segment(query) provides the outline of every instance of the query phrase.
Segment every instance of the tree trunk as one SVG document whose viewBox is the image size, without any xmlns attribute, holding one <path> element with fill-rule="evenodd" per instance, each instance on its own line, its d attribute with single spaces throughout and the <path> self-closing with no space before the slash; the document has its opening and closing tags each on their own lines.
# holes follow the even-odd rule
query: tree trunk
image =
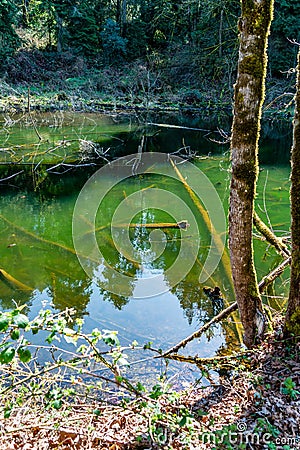
<svg viewBox="0 0 300 450">
<path fill-rule="evenodd" d="M 261 298 L 259 292 L 253 258 L 252 236 L 254 201 L 258 169 L 258 145 L 262 105 L 264 98 L 264 93 L 267 59 L 266 51 L 273 7 L 273 0 L 242 0 L 242 16 L 239 20 L 240 42 L 237 82 L 235 86 L 234 107 L 234 118 L 232 128 L 231 148 L 232 168 L 232 176 L 230 194 L 229 229 L 229 241 L 232 271 L 235 293 L 244 330 L 244 341 L 247 347 L 251 347 L 262 338 L 264 326 L 264 319 Z"/>
<path fill-rule="evenodd" d="M 285 321 L 285 334 L 287 335 L 300 336 L 300 48 L 298 54 L 297 78 L 295 102 L 294 128 L 293 137 L 292 156 L 291 161 L 292 165 L 291 176 L 291 212 L 292 222 L 291 226 L 292 248 L 291 278 L 288 305 Z"/>
<path fill-rule="evenodd" d="M 63 46 L 63 21 L 61 17 L 57 14 L 56 16 L 57 26 L 57 52 L 60 53 L 62 52 Z"/>
<path fill-rule="evenodd" d="M 116 21 L 119 26 L 121 36 L 124 36 L 126 26 L 127 16 L 127 0 L 117 0 L 116 9 Z"/>
</svg>

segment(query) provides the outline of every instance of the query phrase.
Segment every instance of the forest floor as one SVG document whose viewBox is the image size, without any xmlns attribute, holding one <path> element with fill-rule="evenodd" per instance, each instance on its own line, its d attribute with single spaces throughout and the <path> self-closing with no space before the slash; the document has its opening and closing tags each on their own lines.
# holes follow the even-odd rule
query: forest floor
<svg viewBox="0 0 300 450">
<path fill-rule="evenodd" d="M 282 319 L 278 319 L 273 331 L 262 345 L 254 351 L 246 366 L 237 366 L 226 375 L 220 376 L 219 381 L 215 384 L 205 388 L 195 385 L 174 395 L 163 394 L 152 400 L 152 403 L 133 401 L 122 407 L 97 403 L 71 402 L 59 410 L 44 410 L 40 404 L 34 404 L 34 399 L 16 410 L 9 418 L 0 420 L 0 448 L 4 450 L 89 449 L 113 450 L 138 449 L 244 449 L 273 449 L 294 450 L 300 448 L 300 391 L 300 344 L 282 340 Z"/>
</svg>

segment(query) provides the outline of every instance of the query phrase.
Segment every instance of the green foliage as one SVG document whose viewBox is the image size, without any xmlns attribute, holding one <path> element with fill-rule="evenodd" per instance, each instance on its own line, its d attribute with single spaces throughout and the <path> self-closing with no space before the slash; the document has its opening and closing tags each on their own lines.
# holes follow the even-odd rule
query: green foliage
<svg viewBox="0 0 300 450">
<path fill-rule="evenodd" d="M 257 420 L 257 424 L 254 430 L 260 433 L 266 433 L 270 434 L 273 438 L 277 438 L 280 434 L 280 432 L 277 427 L 271 424 L 267 418 L 258 418 Z"/>
<path fill-rule="evenodd" d="M 286 378 L 283 384 L 283 386 L 281 390 L 283 394 L 287 395 L 293 400 L 295 400 L 300 393 L 296 388 L 296 383 L 291 379 L 293 378 L 290 377 Z"/>
<path fill-rule="evenodd" d="M 126 54 L 126 49 L 127 39 L 123 38 L 120 34 L 120 29 L 116 22 L 111 19 L 107 19 L 104 25 L 103 31 L 100 33 L 101 37 L 104 61 L 108 64 L 116 64 L 121 62 L 124 58 Z"/>
<path fill-rule="evenodd" d="M 74 319 L 72 310 L 55 314 L 48 310 L 41 310 L 36 318 L 31 321 L 24 313 L 24 306 L 10 311 L 0 313 L 0 364 L 14 366 L 11 375 L 7 379 L 7 371 L 3 371 L 0 375 L 0 389 L 1 393 L 18 390 L 16 405 L 6 404 L 3 410 L 4 416 L 8 417 L 15 406 L 23 403 L 24 393 L 36 393 L 32 395 L 43 395 L 46 408 L 60 409 L 69 396 L 75 395 L 74 388 L 66 388 L 66 379 L 70 378 L 72 372 L 83 374 L 92 365 L 98 365 L 108 369 L 113 377 L 112 382 L 126 388 L 132 393 L 141 394 L 143 387 L 135 388 L 128 380 L 124 379 L 121 371 L 129 365 L 128 358 L 120 344 L 116 331 L 94 329 L 89 335 L 82 332 L 84 322 L 81 318 Z M 39 361 L 38 352 L 40 347 L 30 342 L 30 337 L 43 331 L 46 345 L 42 345 L 43 351 L 48 348 L 51 353 L 51 359 L 45 362 L 44 367 L 40 368 L 41 362 L 36 363 L 32 358 L 32 348 L 35 348 L 35 356 Z M 59 367 L 65 367 L 62 378 L 59 371 L 44 385 L 36 382 L 43 373 L 51 372 L 55 373 Z M 15 376 L 20 369 L 24 383 L 15 382 Z M 136 340 L 130 348 L 134 349 L 137 345 Z M 67 344 L 67 348 L 62 344 L 62 340 Z M 105 377 L 105 381 L 109 382 L 109 377 Z M 72 378 L 72 382 L 76 383 L 76 378 Z M 97 388 L 97 384 L 93 384 L 93 389 Z M 75 347 L 75 351 L 72 351 L 71 346 Z M 48 386 L 47 392 L 44 387 Z"/>
<path fill-rule="evenodd" d="M 14 360 L 16 353 L 22 362 L 28 362 L 31 358 L 31 352 L 26 347 L 28 343 L 24 336 L 24 332 L 30 322 L 27 316 L 21 312 L 22 308 L 16 308 L 15 310 L 0 313 L 0 332 L 2 332 L 4 336 L 0 347 L 2 350 L 0 353 L 0 364 L 6 364 L 10 363 Z"/>
<path fill-rule="evenodd" d="M 145 55 L 147 51 L 147 24 L 140 20 L 136 19 L 128 23 L 126 27 L 126 32 L 125 34 L 127 42 L 126 49 L 126 53 L 127 59 L 132 60 L 140 57 Z"/>
<path fill-rule="evenodd" d="M 12 55 L 20 43 L 20 39 L 15 31 L 14 26 L 17 21 L 18 8 L 16 2 L 9 0 L 0 0 L 0 61 L 0 65 L 3 66 L 7 62 L 7 58 Z"/>
<path fill-rule="evenodd" d="M 120 65 L 139 58 L 148 58 L 154 54 L 160 54 L 161 62 L 165 75 L 165 84 L 207 93 L 205 79 L 209 81 L 210 91 L 224 89 L 231 95 L 236 73 L 238 54 L 238 18 L 240 14 L 240 2 L 229 0 L 221 2 L 214 0 L 205 1 L 131 0 L 112 2 L 108 0 L 32 0 L 27 3 L 26 13 L 21 2 L 0 0 L 0 56 L 4 69 L 8 56 L 13 54 L 20 44 L 17 27 L 26 27 L 26 39 L 35 50 L 38 37 L 38 48 L 53 54 L 52 63 L 53 69 L 61 70 L 60 62 L 55 59 L 54 51 L 61 55 L 68 54 L 75 57 L 85 58 L 88 66 L 92 60 L 94 65 Z M 269 44 L 269 76 L 282 77 L 284 73 L 296 65 L 297 46 L 293 45 L 288 39 L 299 41 L 300 6 L 297 0 L 277 0 L 275 4 L 275 12 Z M 38 71 L 37 78 L 48 78 L 45 58 L 33 59 L 31 68 L 31 54 L 24 57 L 25 70 L 34 73 Z M 17 61 L 16 68 L 20 66 L 21 73 L 24 69 Z M 23 79 L 22 74 L 18 78 Z"/>
<path fill-rule="evenodd" d="M 274 19 L 271 28 L 271 33 L 269 47 L 269 62 L 271 74 L 279 76 L 284 72 L 296 67 L 297 55 L 298 48 L 289 41 L 300 42 L 300 30 L 299 26 L 300 18 L 300 4 L 298 0 L 277 0 L 275 3 Z"/>
<path fill-rule="evenodd" d="M 91 56 L 99 52 L 100 37 L 99 32 L 99 27 L 97 24 L 95 15 L 93 10 L 90 6 L 90 2 L 86 1 L 82 1 L 79 5 L 75 7 L 69 16 L 69 20 L 67 28 L 67 44 L 73 49 L 75 53 Z"/>
<path fill-rule="evenodd" d="M 46 410 L 52 416 L 65 413 L 84 398 L 91 399 L 90 413 L 96 416 L 102 415 L 102 409 L 94 406 L 99 404 L 99 398 L 104 400 L 114 392 L 114 397 L 119 399 L 119 406 L 127 408 L 129 400 L 134 400 L 134 409 L 148 419 L 149 437 L 155 445 L 166 445 L 177 439 L 188 449 L 192 441 L 200 438 L 198 417 L 206 414 L 199 410 L 195 413 L 181 402 L 181 394 L 169 391 L 170 387 L 162 375 L 150 390 L 139 381 L 132 383 L 125 373 L 129 364 L 125 349 L 121 345 L 116 331 L 95 329 L 88 333 L 84 333 L 84 319 L 74 317 L 75 311 L 68 309 L 57 314 L 47 309 L 41 310 L 37 316 L 30 321 L 24 312 L 25 306 L 0 314 L 0 361 L 2 365 L 0 380 L 1 407 L 4 418 L 8 418 L 26 403 L 26 410 L 31 403 L 40 415 Z M 37 333 L 41 333 L 46 342 L 36 346 L 31 340 Z M 138 347 L 135 340 L 127 349 L 132 351 Z M 38 357 L 41 349 L 44 357 Z M 34 358 L 32 358 L 32 349 L 34 349 Z M 150 343 L 145 347 L 149 348 Z"/>
</svg>

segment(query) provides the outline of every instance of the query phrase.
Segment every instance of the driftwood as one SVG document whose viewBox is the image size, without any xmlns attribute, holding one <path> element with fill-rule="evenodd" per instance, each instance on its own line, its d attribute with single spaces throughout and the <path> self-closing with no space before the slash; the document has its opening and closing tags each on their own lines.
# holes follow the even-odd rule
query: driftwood
<svg viewBox="0 0 300 450">
<path fill-rule="evenodd" d="M 208 230 L 213 237 L 216 246 L 221 256 L 221 260 L 224 270 L 231 285 L 232 285 L 232 280 L 230 260 L 229 255 L 227 250 L 224 246 L 223 242 L 220 236 L 216 231 L 210 219 L 209 215 L 207 211 L 203 206 L 201 202 L 189 185 L 172 159 L 170 157 L 170 162 L 176 174 L 181 182 L 188 193 L 191 199 L 200 213 Z M 237 323 L 236 328 L 237 337 L 241 343 L 243 341 L 242 336 L 242 332 L 241 327 Z M 229 304 L 228 308 L 232 307 Z M 236 306 L 235 310 L 238 308 Z"/>
<path fill-rule="evenodd" d="M 215 316 L 209 321 L 202 326 L 202 327 L 192 334 L 162 354 L 161 357 L 168 357 L 172 352 L 172 354 L 176 352 L 181 348 L 183 348 L 190 342 L 196 338 L 198 338 L 214 324 L 219 322 L 227 317 L 232 313 L 237 310 L 238 310 L 238 306 L 237 302 L 235 302 Z M 261 294 L 266 287 L 274 281 L 277 277 L 281 275 L 285 268 L 289 265 L 291 261 L 291 256 L 284 261 L 276 268 L 263 278 L 259 283 L 259 290 Z"/>
</svg>

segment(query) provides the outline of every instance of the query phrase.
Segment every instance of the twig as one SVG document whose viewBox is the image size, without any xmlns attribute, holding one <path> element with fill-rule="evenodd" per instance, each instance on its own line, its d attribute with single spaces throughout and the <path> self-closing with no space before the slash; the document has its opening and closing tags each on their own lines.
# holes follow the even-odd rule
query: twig
<svg viewBox="0 0 300 450">
<path fill-rule="evenodd" d="M 169 124 L 163 124 L 159 123 L 147 122 L 146 125 L 149 125 L 154 126 L 167 128 L 182 129 L 190 130 L 194 131 L 198 131 L 209 132 L 210 130 L 205 129 L 188 127 L 184 126 L 181 126 Z"/>
<path fill-rule="evenodd" d="M 6 181 L 15 177 L 20 174 L 24 172 L 24 170 L 22 170 L 12 175 L 5 178 L 0 179 L 0 182 Z"/>
<path fill-rule="evenodd" d="M 32 123 L 34 129 L 40 141 L 42 140 L 42 138 L 38 131 L 34 121 L 31 113 L 30 98 L 30 87 L 28 87 L 28 99 L 27 97 L 28 103 L 28 113 Z"/>
<path fill-rule="evenodd" d="M 284 269 L 291 263 L 291 256 L 290 256 L 285 260 L 271 272 L 267 275 L 263 277 L 259 284 L 259 288 L 260 292 L 261 292 L 279 276 L 283 273 Z"/>
<path fill-rule="evenodd" d="M 235 302 L 228 307 L 215 316 L 208 322 L 206 323 L 198 330 L 168 350 L 161 355 L 156 357 L 166 357 L 172 353 L 177 352 L 177 350 L 181 348 L 186 346 L 189 342 L 199 337 L 206 331 L 215 323 L 219 322 L 223 319 L 227 317 L 233 312 L 237 310 L 238 308 L 237 302 Z"/>
<path fill-rule="evenodd" d="M 230 364 L 230 360 L 234 360 L 235 361 L 238 359 L 242 359 L 250 354 L 253 354 L 253 351 L 248 351 L 247 353 L 245 352 L 240 354 L 236 354 L 221 356 L 208 357 L 188 356 L 183 355 L 176 353 L 169 356 L 168 357 L 169 359 L 176 360 L 182 362 L 184 362 L 196 364 L 200 366 L 203 365 L 207 365 L 220 363 L 224 362 Z"/>
<path fill-rule="evenodd" d="M 274 246 L 277 251 L 284 257 L 288 257 L 290 256 L 290 252 L 288 248 L 281 239 L 276 236 L 275 235 L 272 231 L 260 218 L 256 212 L 254 212 L 253 222 L 256 228 L 265 238 L 270 244 Z"/>
<path fill-rule="evenodd" d="M 219 322 L 229 316 L 233 312 L 237 310 L 238 308 L 237 302 L 235 302 L 215 316 L 208 322 L 204 324 L 201 328 L 159 356 L 157 357 L 168 357 L 170 354 L 178 351 L 178 349 L 185 347 L 189 342 L 199 337 L 206 331 L 214 324 Z M 291 262 L 291 256 L 284 261 L 276 268 L 263 278 L 259 283 L 259 290 L 261 294 L 266 287 L 276 279 L 284 270 Z"/>
</svg>

